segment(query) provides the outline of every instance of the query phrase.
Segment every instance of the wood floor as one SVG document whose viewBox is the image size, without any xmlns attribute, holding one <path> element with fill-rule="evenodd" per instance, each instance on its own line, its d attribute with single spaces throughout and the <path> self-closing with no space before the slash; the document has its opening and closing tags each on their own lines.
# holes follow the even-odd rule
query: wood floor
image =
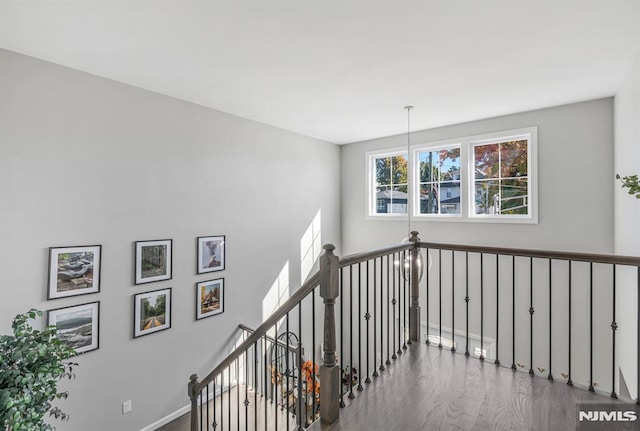
<svg viewBox="0 0 640 431">
<path fill-rule="evenodd" d="M 203 424 L 216 422 L 216 431 L 266 430 L 295 431 L 297 427 L 295 416 L 291 414 L 287 414 L 285 410 L 267 400 L 258 394 L 257 397 L 253 389 L 247 389 L 247 397 L 250 402 L 246 409 L 243 403 L 245 396 L 245 385 L 234 386 L 229 392 L 215 398 L 215 419 L 214 414 L 213 401 L 209 401 L 209 413 L 206 412 L 206 404 L 203 410 Z M 189 414 L 185 414 L 172 422 L 157 429 L 156 431 L 190 431 Z"/>
<path fill-rule="evenodd" d="M 550 381 L 541 377 L 531 377 L 528 373 L 509 369 L 423 344 L 414 344 L 409 351 L 401 356 L 360 392 L 354 391 L 357 397 L 351 401 L 345 396 L 346 407 L 340 411 L 340 419 L 332 425 L 322 424 L 318 421 L 308 429 L 312 431 L 437 430 L 475 431 L 504 430 L 560 431 L 576 429 L 578 402 L 621 403 L 601 394 L 591 393 L 583 389 L 568 386 L 562 381 Z M 188 418 L 183 417 L 159 429 L 158 431 L 189 431 Z M 267 429 L 274 429 L 272 419 Z M 247 428 L 253 431 L 253 424 Z"/>
<path fill-rule="evenodd" d="M 497 366 L 491 363 L 422 344 L 410 346 L 410 352 L 402 356 L 352 400 L 345 399 L 352 404 L 341 410 L 339 420 L 331 425 L 317 423 L 310 429 L 314 431 L 429 430 L 458 430 L 462 431 L 517 430 L 553 431 L 576 430 L 578 402 L 616 403 L 608 397 L 565 385 L 564 381 L 550 381 L 541 377 L 532 377 L 528 373 Z"/>
</svg>

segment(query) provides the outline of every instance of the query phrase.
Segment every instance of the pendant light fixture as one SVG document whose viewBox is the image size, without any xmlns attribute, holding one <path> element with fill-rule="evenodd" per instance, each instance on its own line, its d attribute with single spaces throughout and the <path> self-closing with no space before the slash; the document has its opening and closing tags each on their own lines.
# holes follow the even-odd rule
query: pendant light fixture
<svg viewBox="0 0 640 431">
<path fill-rule="evenodd" d="M 407 177 L 407 230 L 408 234 L 407 238 L 403 239 L 401 243 L 408 243 L 411 236 L 411 227 L 412 195 L 408 185 L 412 184 L 411 180 Z M 404 107 L 407 112 L 407 175 L 409 176 L 410 167 L 411 142 L 411 128 L 410 117 L 413 106 L 409 105 Z M 399 268 L 404 279 L 408 281 L 410 280 L 412 254 L 410 252 L 404 259 L 403 265 Z M 418 248 L 416 253 L 418 270 L 418 281 L 421 281 L 424 275 L 424 268 L 421 250 Z M 399 267 L 399 262 L 395 265 Z"/>
</svg>

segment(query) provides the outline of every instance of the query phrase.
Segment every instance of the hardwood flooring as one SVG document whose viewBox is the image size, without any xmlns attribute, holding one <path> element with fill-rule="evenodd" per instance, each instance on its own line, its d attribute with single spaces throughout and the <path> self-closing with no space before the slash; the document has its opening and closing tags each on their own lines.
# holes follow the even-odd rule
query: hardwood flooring
<svg viewBox="0 0 640 431">
<path fill-rule="evenodd" d="M 297 427 L 295 416 L 288 414 L 279 406 L 270 402 L 258 394 L 257 398 L 252 388 L 247 390 L 247 396 L 250 403 L 246 410 L 243 403 L 245 396 L 245 388 L 243 384 L 232 388 L 229 392 L 215 398 L 215 420 L 214 415 L 213 401 L 209 401 L 209 411 L 207 417 L 206 406 L 203 410 L 203 424 L 208 422 L 210 424 L 215 421 L 217 425 L 216 430 L 221 431 L 234 430 L 232 431 L 256 430 L 256 421 L 258 430 L 296 431 Z M 156 431 L 190 431 L 190 419 L 188 413 L 157 429 Z"/>
<path fill-rule="evenodd" d="M 564 381 L 552 381 L 491 363 L 422 344 L 415 344 L 369 384 L 364 384 L 364 391 L 359 392 L 354 389 L 355 399 L 350 400 L 345 394 L 346 407 L 340 410 L 340 417 L 336 423 L 329 425 L 317 422 L 308 429 L 312 431 L 356 431 L 399 430 L 406 431 L 429 430 L 476 431 L 503 430 L 560 431 L 577 429 L 578 403 L 585 402 L 620 404 L 626 402 L 613 400 L 607 396 L 568 386 Z M 156 430 L 161 431 L 189 431 L 188 415 Z M 269 416 L 267 430 L 275 429 L 273 417 Z M 249 430 L 253 430 L 253 420 L 250 420 Z M 286 421 L 280 420 L 280 430 Z M 264 415 L 262 407 L 257 415 Z M 238 428 L 235 421 L 231 429 Z M 262 417 L 259 421 L 264 429 Z"/>
<path fill-rule="evenodd" d="M 341 410 L 339 420 L 331 425 L 317 423 L 309 429 L 313 431 L 432 430 L 480 431 L 499 430 L 563 431 L 576 429 L 578 412 L 577 404 L 581 402 L 622 403 L 605 396 L 569 386 L 563 381 L 552 381 L 491 363 L 422 344 L 410 346 L 409 354 L 403 354 L 378 377 L 352 400 L 346 399 L 347 406 Z"/>
</svg>

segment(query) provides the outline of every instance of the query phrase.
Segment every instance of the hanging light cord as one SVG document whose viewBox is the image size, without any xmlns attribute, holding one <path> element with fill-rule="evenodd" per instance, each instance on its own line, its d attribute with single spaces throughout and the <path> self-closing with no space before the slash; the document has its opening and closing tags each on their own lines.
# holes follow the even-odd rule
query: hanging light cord
<svg viewBox="0 0 640 431">
<path fill-rule="evenodd" d="M 403 108 L 407 110 L 407 174 L 409 177 L 410 167 L 410 113 L 413 106 L 408 105 Z M 411 238 L 411 199 L 409 187 L 410 181 L 407 177 L 407 210 L 408 232 L 408 238 Z"/>
</svg>

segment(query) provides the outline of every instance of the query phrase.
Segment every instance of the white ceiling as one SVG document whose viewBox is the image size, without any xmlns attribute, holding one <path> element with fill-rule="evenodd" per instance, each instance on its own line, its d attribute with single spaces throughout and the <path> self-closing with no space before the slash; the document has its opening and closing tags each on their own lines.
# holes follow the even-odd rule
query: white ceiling
<svg viewBox="0 0 640 431">
<path fill-rule="evenodd" d="M 0 47 L 39 58 L 331 142 L 344 143 L 406 132 L 406 114 L 402 106 L 413 104 L 412 129 L 421 129 L 613 95 L 640 47 L 640 0 L 267 0 L 65 0 L 0 0 Z"/>
</svg>

